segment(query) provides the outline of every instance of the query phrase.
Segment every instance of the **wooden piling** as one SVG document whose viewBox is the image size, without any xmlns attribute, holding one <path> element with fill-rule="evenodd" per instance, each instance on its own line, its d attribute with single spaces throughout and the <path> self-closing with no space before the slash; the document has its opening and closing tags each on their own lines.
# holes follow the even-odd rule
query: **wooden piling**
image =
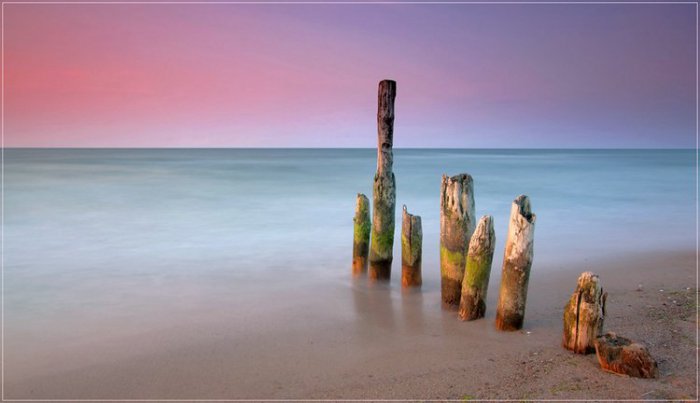
<svg viewBox="0 0 700 403">
<path fill-rule="evenodd" d="M 529 279 L 533 256 L 534 231 L 536 216 L 532 213 L 529 198 L 524 195 L 520 195 L 513 201 L 502 269 L 502 274 L 496 318 L 496 326 L 498 330 L 511 331 L 521 329 L 523 325 Z"/>
<path fill-rule="evenodd" d="M 597 337 L 602 334 L 605 315 L 605 306 L 607 295 L 603 290 L 598 275 L 591 272 L 584 272 L 579 276 L 576 289 L 564 309 L 563 322 L 563 336 L 562 343 L 564 348 L 579 354 L 586 354 L 595 352 L 595 342 Z"/>
<path fill-rule="evenodd" d="M 369 200 L 364 194 L 358 193 L 356 201 L 355 214 L 353 219 L 354 225 L 353 254 L 353 275 L 357 276 L 367 272 L 370 235 L 371 225 Z"/>
<path fill-rule="evenodd" d="M 420 287 L 422 283 L 421 262 L 422 264 L 422 232 L 421 217 L 409 214 L 404 204 L 402 219 L 402 285 L 404 288 L 413 287 Z"/>
<path fill-rule="evenodd" d="M 393 258 L 393 248 L 395 221 L 395 179 L 392 171 L 393 159 L 393 140 L 394 102 L 396 94 L 396 82 L 391 80 L 384 80 L 379 83 L 377 120 L 378 126 L 378 139 L 377 170 L 374 178 L 373 197 L 373 211 L 370 252 L 369 259 L 369 275 L 370 279 L 389 280 L 391 275 L 391 265 Z"/>
<path fill-rule="evenodd" d="M 480 220 L 470 240 L 464 277 L 462 282 L 461 297 L 459 309 L 459 318 L 462 320 L 474 320 L 484 317 L 486 306 L 486 299 L 495 245 L 495 233 L 493 223 L 493 217 L 489 215 L 485 215 Z"/>
<path fill-rule="evenodd" d="M 462 281 L 466 262 L 466 255 L 470 239 L 475 227 L 475 210 L 473 190 L 473 178 L 467 174 L 460 174 L 452 177 L 443 175 L 441 186 L 440 239 L 441 294 L 443 306 L 454 309 L 458 308 L 460 302 Z"/>
</svg>

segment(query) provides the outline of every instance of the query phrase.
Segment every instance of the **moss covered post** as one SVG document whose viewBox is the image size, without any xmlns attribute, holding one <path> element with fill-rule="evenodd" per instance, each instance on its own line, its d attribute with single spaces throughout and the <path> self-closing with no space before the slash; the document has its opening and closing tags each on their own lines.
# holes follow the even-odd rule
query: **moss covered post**
<svg viewBox="0 0 700 403">
<path fill-rule="evenodd" d="M 402 285 L 404 288 L 413 287 L 420 287 L 422 284 L 422 274 L 421 270 L 422 256 L 422 228 L 420 216 L 413 215 L 409 214 L 405 205 L 403 207 L 401 245 L 402 243 Z"/>
<path fill-rule="evenodd" d="M 495 234 L 492 215 L 485 215 L 480 220 L 470 240 L 464 277 L 462 284 L 461 299 L 459 309 L 459 318 L 462 320 L 474 320 L 484 317 L 486 307 L 485 303 L 486 299 L 495 245 Z"/>
<path fill-rule="evenodd" d="M 441 188 L 440 233 L 441 294 L 443 306 L 456 309 L 460 304 L 462 280 L 464 273 L 469 242 L 475 227 L 475 210 L 473 190 L 473 178 L 467 174 L 460 174 L 452 177 L 443 174 Z"/>
<path fill-rule="evenodd" d="M 533 255 L 534 232 L 536 215 L 532 213 L 529 198 L 524 195 L 520 195 L 514 201 L 512 205 L 508 232 L 503 261 L 502 274 L 496 318 L 496 329 L 510 331 L 521 329 L 523 325 L 529 278 Z"/>
<path fill-rule="evenodd" d="M 378 111 L 377 115 L 378 131 L 377 170 L 374 178 L 373 197 L 373 211 L 370 253 L 369 258 L 369 276 L 371 279 L 390 280 L 391 266 L 393 258 L 393 247 L 395 223 L 395 179 L 392 171 L 393 159 L 393 140 L 394 102 L 396 94 L 396 82 L 391 80 L 384 80 L 379 83 L 378 96 Z"/>
<path fill-rule="evenodd" d="M 355 215 L 353 219 L 354 225 L 353 254 L 353 275 L 357 276 L 367 272 L 370 235 L 371 224 L 370 217 L 370 211 L 369 200 L 364 194 L 358 193 L 356 202 Z"/>
</svg>

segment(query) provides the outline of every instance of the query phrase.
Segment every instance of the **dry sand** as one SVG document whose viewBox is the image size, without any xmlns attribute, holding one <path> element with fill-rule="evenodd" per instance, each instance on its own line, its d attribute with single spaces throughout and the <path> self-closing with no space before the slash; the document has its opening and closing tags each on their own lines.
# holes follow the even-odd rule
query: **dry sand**
<svg viewBox="0 0 700 403">
<path fill-rule="evenodd" d="M 128 336 L 102 334 L 89 341 L 66 344 L 19 357 L 7 351 L 11 364 L 6 366 L 4 397 L 8 399 L 409 399 L 696 399 L 697 318 L 696 257 L 693 251 L 640 256 L 614 256 L 567 267 L 538 269 L 536 259 L 530 283 L 525 329 L 521 332 L 499 333 L 493 327 L 500 268 L 494 267 L 485 319 L 467 323 L 458 321 L 455 313 L 440 309 L 439 283 L 428 275 L 421 293 L 402 293 L 396 282 L 399 275 L 395 266 L 392 286 L 368 286 L 364 280 L 354 282 L 319 280 L 315 290 L 270 290 L 268 309 L 223 306 L 208 315 L 182 316 L 180 325 L 149 330 Z M 660 378 L 652 380 L 634 379 L 601 372 L 594 355 L 578 356 L 560 348 L 562 308 L 574 289 L 579 272 L 586 270 L 598 272 L 609 295 L 606 329 L 645 343 L 659 363 Z M 243 321 L 230 319 L 235 315 L 251 314 Z"/>
</svg>

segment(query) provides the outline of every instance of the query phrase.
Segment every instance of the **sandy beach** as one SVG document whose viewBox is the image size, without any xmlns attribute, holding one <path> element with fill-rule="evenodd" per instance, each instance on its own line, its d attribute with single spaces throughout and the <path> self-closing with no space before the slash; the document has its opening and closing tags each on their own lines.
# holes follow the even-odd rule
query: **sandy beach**
<svg viewBox="0 0 700 403">
<path fill-rule="evenodd" d="M 106 336 L 65 349 L 39 352 L 30 360 L 18 360 L 6 375 L 5 397 L 9 399 L 99 399 L 524 399 L 692 399 L 696 397 L 696 284 L 694 250 L 634 256 L 616 256 L 583 262 L 553 271 L 533 269 L 524 331 L 507 333 L 494 330 L 494 307 L 499 276 L 491 280 L 486 319 L 470 322 L 458 322 L 455 313 L 440 309 L 439 284 L 429 276 L 421 293 L 403 293 L 395 284 L 370 286 L 362 279 L 350 283 L 341 279 L 321 289 L 317 295 L 299 295 L 290 290 L 277 290 L 266 313 L 249 318 L 246 329 L 227 327 L 227 311 L 213 312 L 211 317 L 185 318 L 181 327 L 165 328 L 130 337 Z M 600 274 L 605 290 L 609 293 L 606 329 L 645 343 L 659 363 L 660 377 L 650 380 L 623 377 L 600 371 L 594 355 L 577 356 L 561 348 L 562 308 L 574 287 L 579 271 L 592 270 Z M 342 306 L 355 306 L 349 315 Z"/>
</svg>

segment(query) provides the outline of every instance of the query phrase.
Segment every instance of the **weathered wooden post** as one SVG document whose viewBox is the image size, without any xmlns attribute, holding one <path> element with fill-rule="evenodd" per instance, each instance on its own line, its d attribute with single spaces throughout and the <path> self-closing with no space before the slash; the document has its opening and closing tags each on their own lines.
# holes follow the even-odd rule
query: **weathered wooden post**
<svg viewBox="0 0 700 403">
<path fill-rule="evenodd" d="M 464 274 L 468 245 L 475 227 L 475 210 L 473 190 L 473 178 L 467 174 L 460 174 L 452 177 L 443 175 L 441 186 L 440 241 L 441 287 L 442 302 L 445 307 L 457 308 L 460 302 L 462 281 Z"/>
<path fill-rule="evenodd" d="M 358 193 L 356 202 L 355 215 L 353 219 L 354 225 L 353 254 L 353 275 L 357 276 L 366 273 L 368 265 L 368 259 L 370 235 L 371 226 L 369 206 L 369 200 L 364 194 Z"/>
<path fill-rule="evenodd" d="M 421 217 L 409 214 L 405 205 L 403 206 L 402 227 L 402 287 L 420 287 L 422 284 L 422 274 L 421 270 L 422 258 L 422 232 Z"/>
<path fill-rule="evenodd" d="M 579 354 L 587 354 L 595 351 L 595 339 L 602 334 L 605 315 L 605 305 L 607 296 L 600 283 L 599 276 L 591 272 L 584 272 L 579 276 L 576 289 L 564 309 L 563 320 L 563 347 Z"/>
<path fill-rule="evenodd" d="M 393 157 L 393 140 L 394 102 L 396 94 L 396 82 L 391 80 L 384 80 L 379 83 L 377 120 L 378 126 L 378 147 L 377 170 L 374 178 L 373 197 L 373 212 L 370 255 L 369 256 L 369 278 L 374 279 L 381 279 L 386 280 L 390 279 L 393 256 L 393 248 L 395 221 L 395 179 L 392 171 Z"/>
<path fill-rule="evenodd" d="M 484 317 L 486 307 L 485 303 L 486 299 L 495 245 L 495 234 L 493 222 L 493 217 L 489 215 L 485 215 L 480 220 L 470 240 L 464 277 L 462 282 L 461 299 L 459 309 L 459 318 L 462 320 L 474 320 Z"/>
<path fill-rule="evenodd" d="M 533 257 L 533 251 L 534 231 L 536 216 L 532 213 L 529 198 L 524 195 L 520 195 L 513 201 L 502 269 L 502 274 L 496 318 L 496 327 L 500 330 L 511 331 L 521 329 L 523 325 L 530 271 Z"/>
</svg>

